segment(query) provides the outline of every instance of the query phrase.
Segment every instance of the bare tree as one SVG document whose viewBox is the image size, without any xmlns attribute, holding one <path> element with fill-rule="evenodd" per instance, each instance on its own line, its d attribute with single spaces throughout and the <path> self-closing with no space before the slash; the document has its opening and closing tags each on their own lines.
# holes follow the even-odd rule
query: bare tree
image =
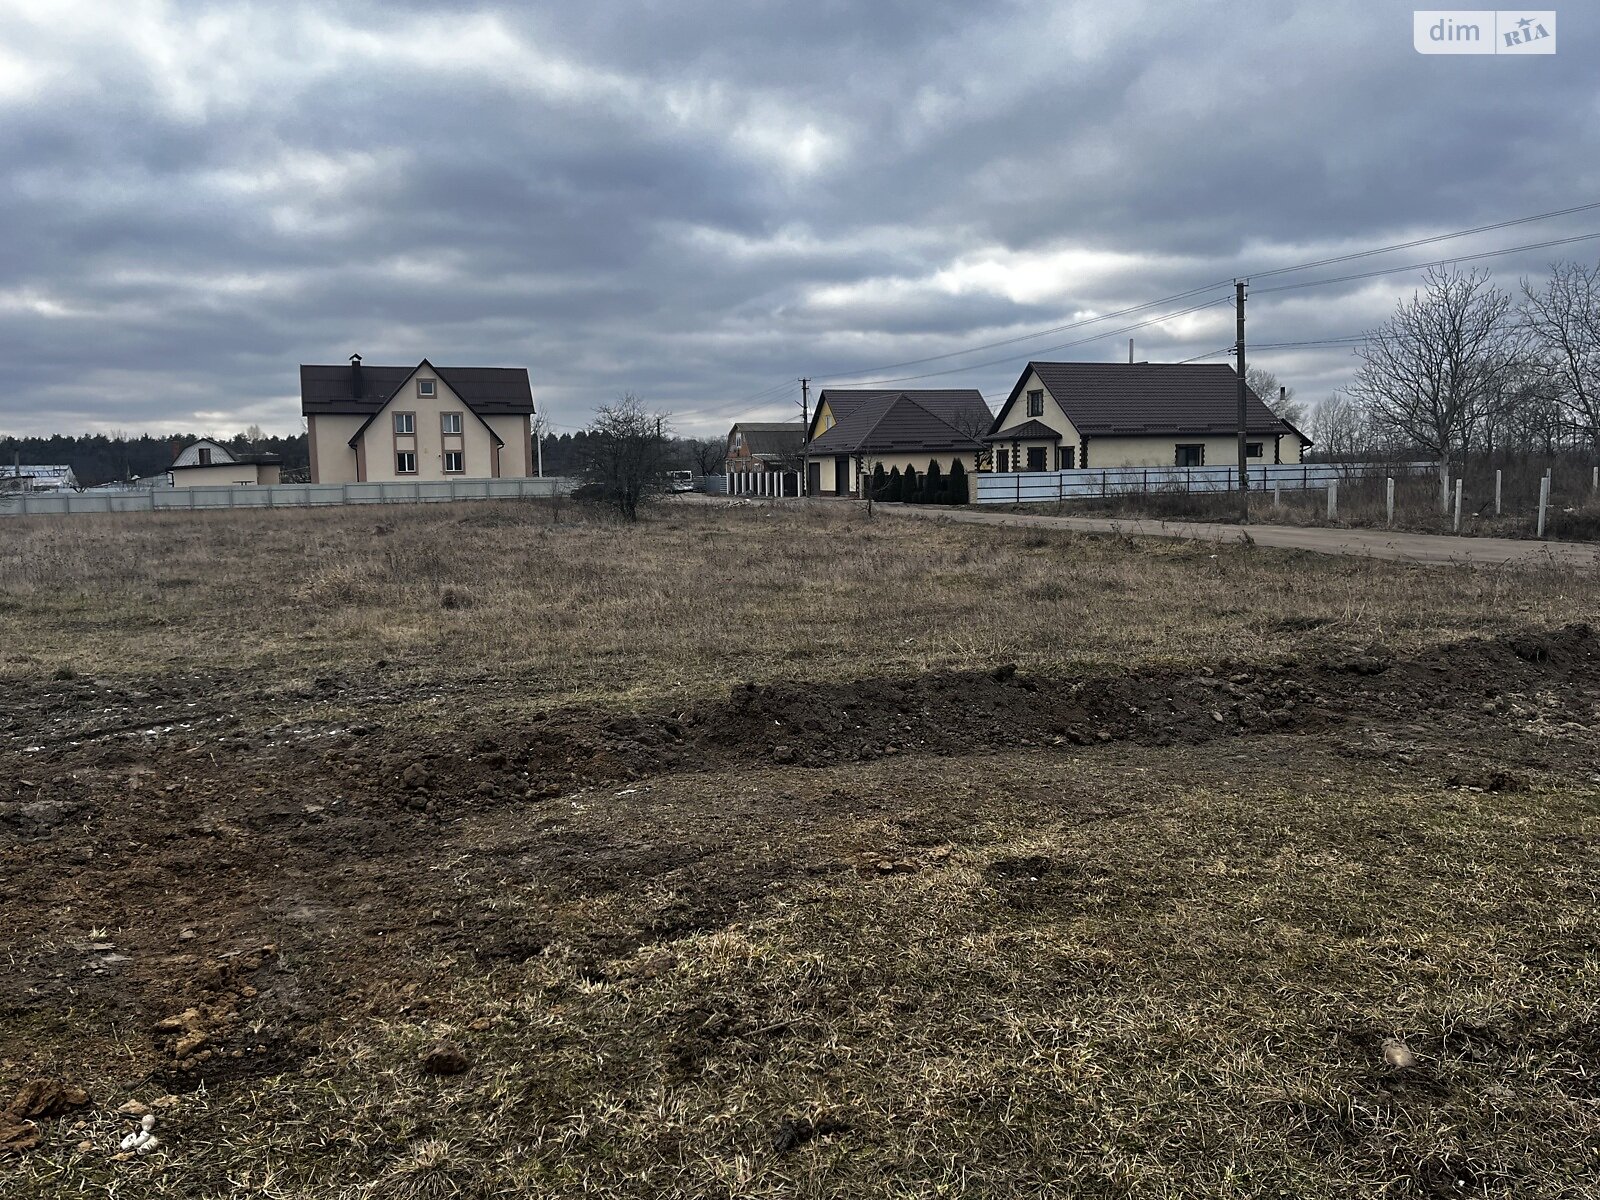
<svg viewBox="0 0 1600 1200">
<path fill-rule="evenodd" d="M 1537 289 L 1526 278 L 1521 281 L 1523 300 L 1519 307 L 1521 326 L 1528 336 L 1539 373 L 1548 380 L 1552 397 L 1571 417 L 1593 449 L 1600 449 L 1600 264 L 1590 270 L 1573 261 L 1553 264 L 1550 279 Z"/>
<path fill-rule="evenodd" d="M 1493 284 L 1488 273 L 1432 269 L 1426 276 L 1425 289 L 1400 305 L 1387 323 L 1369 333 L 1358 354 L 1362 361 L 1350 393 L 1364 404 L 1376 430 L 1419 448 L 1437 461 L 1444 497 L 1452 464 L 1463 452 L 1474 430 L 1503 404 L 1507 386 L 1520 357 L 1512 336 L 1509 296 Z"/>
<path fill-rule="evenodd" d="M 694 469 L 702 476 L 720 474 L 724 466 L 727 453 L 726 441 L 720 437 L 710 439 L 691 439 L 686 446 L 690 461 Z"/>
<path fill-rule="evenodd" d="M 993 424 L 993 414 L 985 415 L 976 408 L 961 407 L 948 419 L 948 423 L 978 444 L 973 454 L 973 472 L 978 472 L 991 464 L 993 447 L 983 441 Z"/>
<path fill-rule="evenodd" d="M 613 403 L 600 406 L 587 431 L 583 475 L 588 483 L 598 489 L 604 501 L 618 510 L 627 520 L 637 521 L 641 505 L 662 489 L 670 455 L 667 420 L 669 414 L 649 411 L 641 398 L 629 391 Z"/>
<path fill-rule="evenodd" d="M 1332 461 L 1353 461 L 1368 456 L 1373 446 L 1365 414 L 1360 405 L 1341 393 L 1334 392 L 1317 402 L 1311 409 L 1309 419 L 1309 434 L 1322 457 Z"/>
<path fill-rule="evenodd" d="M 1248 365 L 1246 373 L 1247 385 L 1277 417 L 1298 426 L 1306 420 L 1306 406 L 1295 399 L 1295 391 L 1292 387 L 1284 388 L 1275 373 L 1257 365 Z"/>
</svg>

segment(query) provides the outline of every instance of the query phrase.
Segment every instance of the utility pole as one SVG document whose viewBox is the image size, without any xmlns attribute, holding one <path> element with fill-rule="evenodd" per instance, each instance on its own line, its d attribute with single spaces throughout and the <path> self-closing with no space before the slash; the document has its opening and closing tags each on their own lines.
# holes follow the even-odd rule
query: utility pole
<svg viewBox="0 0 1600 1200">
<path fill-rule="evenodd" d="M 1239 472 L 1239 488 L 1241 500 L 1241 521 L 1247 525 L 1249 516 L 1247 436 L 1247 403 L 1245 313 L 1247 280 L 1236 280 L 1236 345 L 1237 373 L 1237 452 Z"/>
<path fill-rule="evenodd" d="M 809 377 L 801 377 L 799 381 L 802 389 L 802 408 L 803 416 L 801 476 L 798 492 L 802 496 L 808 495 L 809 477 L 809 455 L 806 449 L 809 432 Z"/>
</svg>

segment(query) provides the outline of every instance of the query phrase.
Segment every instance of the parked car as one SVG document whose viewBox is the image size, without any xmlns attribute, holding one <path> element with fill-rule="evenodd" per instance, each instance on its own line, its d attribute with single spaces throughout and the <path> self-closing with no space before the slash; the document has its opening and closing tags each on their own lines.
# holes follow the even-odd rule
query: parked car
<svg viewBox="0 0 1600 1200">
<path fill-rule="evenodd" d="M 676 492 L 691 492 L 695 490 L 695 482 L 693 472 L 686 470 L 667 471 L 666 478 L 667 491 Z"/>
</svg>

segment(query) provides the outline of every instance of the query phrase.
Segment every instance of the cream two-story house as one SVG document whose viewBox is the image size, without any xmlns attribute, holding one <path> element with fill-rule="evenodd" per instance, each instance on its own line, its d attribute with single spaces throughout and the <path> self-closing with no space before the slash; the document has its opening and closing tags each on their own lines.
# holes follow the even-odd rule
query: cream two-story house
<svg viewBox="0 0 1600 1200">
<path fill-rule="evenodd" d="M 535 474 L 530 422 L 535 410 L 528 373 L 524 368 L 452 367 L 438 369 L 425 359 L 414 367 L 364 365 L 358 354 L 346 365 L 301 365 L 302 412 L 307 422 L 311 480 L 315 483 L 381 482 L 529 476 Z"/>
</svg>

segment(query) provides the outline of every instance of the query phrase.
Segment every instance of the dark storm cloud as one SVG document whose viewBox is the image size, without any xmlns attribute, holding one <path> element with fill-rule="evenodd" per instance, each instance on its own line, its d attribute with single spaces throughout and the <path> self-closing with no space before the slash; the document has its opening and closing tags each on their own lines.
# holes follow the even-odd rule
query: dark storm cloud
<svg viewBox="0 0 1600 1200">
<path fill-rule="evenodd" d="M 4 429 L 297 427 L 296 363 L 343 359 L 525 364 L 557 425 L 580 426 L 593 405 L 629 387 L 705 430 L 741 416 L 785 414 L 788 399 L 745 399 L 799 373 L 841 376 L 1060 324 L 1234 275 L 1596 198 L 1595 37 L 1586 11 L 1562 11 L 1555 58 L 1422 58 L 1411 50 L 1411 8 L 1385 4 L 657 3 L 518 6 L 406 3 L 281 6 L 0 1 L 0 151 L 11 166 L 0 186 L 0 344 L 10 382 L 0 415 Z M 1383 317 L 1414 276 L 1257 298 L 1250 328 L 1262 343 L 1349 334 Z M 1102 329 L 1104 337 L 1062 356 L 1112 359 L 1126 352 L 1118 321 L 891 372 L 1003 394 L 1027 357 Z M 1136 331 L 1141 357 L 1182 359 L 1230 340 L 1231 313 L 1220 309 Z M 1344 382 L 1350 351 L 1335 347 L 1260 356 L 1309 397 Z M 1466 251 L 1600 228 L 1592 215 L 1448 244 Z M 1492 261 L 1508 284 L 1562 251 Z"/>
</svg>

